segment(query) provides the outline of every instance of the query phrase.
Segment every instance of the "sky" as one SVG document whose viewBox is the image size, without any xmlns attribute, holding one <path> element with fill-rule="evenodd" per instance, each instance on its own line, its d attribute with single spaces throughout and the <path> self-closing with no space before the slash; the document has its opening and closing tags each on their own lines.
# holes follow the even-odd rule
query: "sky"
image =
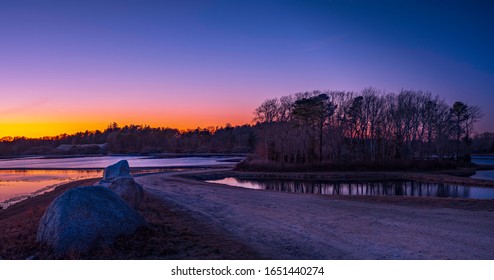
<svg viewBox="0 0 494 280">
<path fill-rule="evenodd" d="M 0 135 L 38 137 L 106 128 L 109 123 L 147 125 L 182 129 L 251 123 L 254 109 L 266 99 L 314 89 L 359 91 L 368 86 L 392 92 L 408 89 L 429 91 L 442 97 L 450 104 L 458 100 L 481 107 L 484 116 L 477 126 L 477 132 L 494 131 L 494 5 L 486 1 L 360 1 L 356 0 L 296 1 L 236 1 L 232 0 L 164 1 L 49 1 L 0 0 Z"/>
</svg>

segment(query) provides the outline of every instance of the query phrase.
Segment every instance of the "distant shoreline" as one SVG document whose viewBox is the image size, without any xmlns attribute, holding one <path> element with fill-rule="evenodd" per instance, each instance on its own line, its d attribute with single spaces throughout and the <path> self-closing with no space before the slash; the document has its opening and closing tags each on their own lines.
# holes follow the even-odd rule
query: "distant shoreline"
<svg viewBox="0 0 494 280">
<path fill-rule="evenodd" d="M 46 168 L 38 167 L 30 168 L 26 167 L 6 168 L 1 168 L 0 166 L 0 170 L 16 170 L 20 171 L 35 170 L 103 170 L 106 168 L 102 167 L 84 167 L 64 168 L 56 168 L 50 167 Z M 137 170 L 162 169 L 204 169 L 217 167 L 221 167 L 221 165 L 216 165 L 212 167 L 208 165 L 190 165 L 188 166 L 177 166 L 155 167 L 131 167 L 131 171 L 133 170 Z"/>
<path fill-rule="evenodd" d="M 194 157 L 244 157 L 249 154 L 243 153 L 128 153 L 126 154 L 78 154 L 56 155 L 31 155 L 9 156 L 0 156 L 0 160 L 10 160 L 32 158 L 58 159 L 67 158 L 90 157 L 106 157 L 104 156 L 113 157 L 141 157 L 158 159 L 161 158 L 171 158 Z"/>
</svg>

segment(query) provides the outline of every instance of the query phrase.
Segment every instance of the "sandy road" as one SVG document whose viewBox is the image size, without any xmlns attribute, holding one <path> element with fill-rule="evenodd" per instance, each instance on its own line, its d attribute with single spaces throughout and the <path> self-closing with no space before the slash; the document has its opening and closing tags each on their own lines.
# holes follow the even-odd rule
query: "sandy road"
<svg viewBox="0 0 494 280">
<path fill-rule="evenodd" d="M 444 208 L 436 208 L 428 209 L 397 205 L 333 199 L 327 196 L 308 195 L 243 189 L 187 180 L 175 177 L 171 174 L 155 174 L 136 178 L 146 191 L 157 196 L 169 205 L 181 211 L 186 211 L 198 219 L 227 232 L 259 253 L 263 258 L 270 259 L 494 259 L 494 211 L 472 211 Z"/>
</svg>

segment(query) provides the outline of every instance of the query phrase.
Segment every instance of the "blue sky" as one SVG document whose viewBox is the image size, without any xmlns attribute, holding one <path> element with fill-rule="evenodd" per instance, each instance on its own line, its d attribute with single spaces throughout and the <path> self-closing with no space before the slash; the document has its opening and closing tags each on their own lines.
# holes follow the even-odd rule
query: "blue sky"
<svg viewBox="0 0 494 280">
<path fill-rule="evenodd" d="M 250 122 L 254 108 L 265 99 L 313 89 L 358 90 L 368 86 L 396 92 L 402 88 L 430 91 L 443 97 L 451 104 L 457 100 L 481 106 L 485 115 L 478 127 L 479 131 L 494 130 L 494 60 L 494 5 L 486 1 L 203 1 L 0 1 L 0 61 L 0 93 L 4 97 L 0 107 L 0 135 L 25 133 L 28 128 L 37 127 L 36 135 L 55 134 L 63 131 L 104 128 L 109 122 L 136 123 L 184 128 L 211 125 L 238 124 Z"/>
</svg>

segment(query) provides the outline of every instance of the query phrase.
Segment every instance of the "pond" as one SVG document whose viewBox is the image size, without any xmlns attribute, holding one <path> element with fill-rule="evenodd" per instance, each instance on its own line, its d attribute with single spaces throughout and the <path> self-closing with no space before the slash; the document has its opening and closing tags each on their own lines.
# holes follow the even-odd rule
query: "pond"
<svg viewBox="0 0 494 280">
<path fill-rule="evenodd" d="M 429 197 L 447 197 L 462 198 L 485 199 L 494 199 L 494 188 L 479 187 L 432 183 L 427 183 L 407 180 L 385 181 L 357 182 L 342 182 L 320 181 L 306 180 L 308 181 L 290 180 L 247 180 L 230 177 L 217 180 L 209 180 L 206 182 L 223 184 L 236 187 L 264 190 L 288 192 L 298 193 L 332 195 L 364 195 L 387 196 L 406 196 Z"/>
<path fill-rule="evenodd" d="M 472 162 L 476 164 L 487 165 L 494 165 L 494 156 L 472 156 Z M 482 171 L 477 171 L 475 175 L 471 176 L 471 178 L 489 180 L 494 180 L 494 170 L 480 170 Z"/>
<path fill-rule="evenodd" d="M 173 171 L 178 171 L 195 167 L 221 165 L 242 158 L 236 157 L 192 157 L 170 158 L 156 158 L 132 156 L 104 156 L 100 157 L 83 157 L 61 158 L 32 158 L 4 159 L 0 160 L 0 210 L 27 198 L 45 193 L 62 184 L 77 180 L 101 177 L 103 173 L 103 168 L 122 160 L 128 160 L 131 168 L 138 168 L 131 171 L 134 174 Z"/>
<path fill-rule="evenodd" d="M 81 157 L 59 158 L 31 158 L 9 159 L 4 159 L 0 160 L 0 169 L 76 169 L 87 168 L 104 168 L 121 160 L 127 160 L 132 168 L 163 167 L 205 166 L 220 165 L 227 163 L 226 161 L 241 160 L 241 157 L 188 157 L 166 158 L 159 158 L 136 156 L 101 156 L 97 157 Z"/>
<path fill-rule="evenodd" d="M 29 197 L 42 194 L 62 184 L 77 180 L 92 178 L 101 177 L 103 172 L 102 170 L 0 170 L 0 208 L 5 208 L 13 204 L 21 201 Z"/>
<path fill-rule="evenodd" d="M 489 165 L 494 165 L 494 156 L 480 155 L 476 155 L 472 156 L 472 163 L 478 164 Z"/>
</svg>

